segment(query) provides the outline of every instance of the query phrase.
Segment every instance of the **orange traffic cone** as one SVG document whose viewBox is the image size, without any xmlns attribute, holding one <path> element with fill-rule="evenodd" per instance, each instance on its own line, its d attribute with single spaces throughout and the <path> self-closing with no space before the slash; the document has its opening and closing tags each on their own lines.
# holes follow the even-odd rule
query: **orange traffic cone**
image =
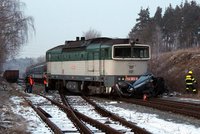
<svg viewBox="0 0 200 134">
<path fill-rule="evenodd" d="M 147 101 L 147 95 L 145 93 L 143 96 L 143 101 Z"/>
</svg>

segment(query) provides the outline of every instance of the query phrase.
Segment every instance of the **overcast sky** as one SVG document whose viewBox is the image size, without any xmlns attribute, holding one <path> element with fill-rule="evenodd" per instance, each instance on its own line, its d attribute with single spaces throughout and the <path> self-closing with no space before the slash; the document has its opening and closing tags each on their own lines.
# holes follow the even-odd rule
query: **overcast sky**
<svg viewBox="0 0 200 134">
<path fill-rule="evenodd" d="M 180 4 L 186 0 L 97 0 L 35 0 L 21 0 L 21 2 L 25 2 L 26 6 L 24 10 L 25 15 L 34 17 L 34 23 L 36 30 L 36 34 L 30 38 L 28 43 L 23 47 L 18 57 L 35 57 L 44 56 L 46 51 L 51 48 L 63 44 L 67 40 L 74 40 L 78 36 L 82 36 L 84 31 L 85 32 L 91 28 L 101 32 L 101 35 L 105 37 L 118 38 L 125 38 L 128 34 L 136 22 L 136 18 L 138 18 L 138 14 L 141 8 L 145 9 L 148 7 L 150 11 L 150 16 L 153 16 L 158 6 L 162 8 L 164 13 L 165 8 L 171 3 L 173 7 Z M 200 4 L 200 0 L 196 0 L 197 3 Z"/>
</svg>

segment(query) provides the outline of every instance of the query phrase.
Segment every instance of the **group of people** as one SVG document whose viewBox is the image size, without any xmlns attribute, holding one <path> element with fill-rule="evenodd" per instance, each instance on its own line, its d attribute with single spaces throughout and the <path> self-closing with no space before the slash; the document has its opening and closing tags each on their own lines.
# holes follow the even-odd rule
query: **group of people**
<svg viewBox="0 0 200 134">
<path fill-rule="evenodd" d="M 26 77 L 25 80 L 26 85 L 25 92 L 30 93 L 32 93 L 34 82 L 35 84 L 33 77 L 32 79 L 32 75 L 30 75 Z M 44 74 L 43 79 L 44 88 L 46 93 L 48 92 L 48 85 L 47 76 L 48 75 Z"/>
<path fill-rule="evenodd" d="M 186 92 L 188 93 L 192 92 L 193 93 L 197 93 L 196 85 L 197 85 L 196 79 L 193 77 L 193 73 L 190 69 L 190 71 L 188 71 L 188 73 L 185 78 Z M 30 75 L 26 77 L 25 81 L 26 85 L 25 92 L 30 93 L 32 93 L 33 83 L 34 85 L 34 78 L 33 80 L 32 75 Z M 48 91 L 48 86 L 47 77 L 46 73 L 43 77 L 43 81 L 44 87 L 46 94 Z"/>
<path fill-rule="evenodd" d="M 197 82 L 195 78 L 193 77 L 193 73 L 190 69 L 188 72 L 188 73 L 185 78 L 186 90 L 187 93 L 197 93 L 197 88 L 196 90 L 197 86 L 196 88 L 197 85 Z"/>
</svg>

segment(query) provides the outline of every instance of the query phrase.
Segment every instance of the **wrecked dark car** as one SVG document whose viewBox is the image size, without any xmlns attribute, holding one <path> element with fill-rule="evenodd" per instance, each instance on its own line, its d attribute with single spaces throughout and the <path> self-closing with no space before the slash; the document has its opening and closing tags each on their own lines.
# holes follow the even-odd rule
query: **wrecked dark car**
<svg viewBox="0 0 200 134">
<path fill-rule="evenodd" d="M 138 98 L 144 97 L 143 96 L 145 95 L 149 97 L 156 97 L 162 94 L 166 91 L 164 79 L 161 77 L 156 77 L 152 74 L 148 73 L 149 74 L 145 74 L 141 76 L 140 76 L 138 80 L 131 82 L 126 82 L 126 81 L 118 83 L 118 85 L 116 85 L 116 87 L 118 94 L 128 97 L 127 96 Z"/>
</svg>

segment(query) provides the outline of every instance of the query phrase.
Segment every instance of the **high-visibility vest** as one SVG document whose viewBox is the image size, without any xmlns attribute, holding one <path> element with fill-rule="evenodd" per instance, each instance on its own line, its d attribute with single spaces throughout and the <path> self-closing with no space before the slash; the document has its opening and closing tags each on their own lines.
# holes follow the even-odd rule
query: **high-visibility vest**
<svg viewBox="0 0 200 134">
<path fill-rule="evenodd" d="M 47 84 L 47 80 L 45 78 L 44 80 L 44 84 L 46 85 Z"/>
<path fill-rule="evenodd" d="M 34 83 L 33 79 L 30 77 L 29 80 L 30 85 L 33 85 Z"/>
<path fill-rule="evenodd" d="M 197 80 L 193 79 L 195 78 L 190 75 L 186 75 L 185 81 L 187 85 L 191 85 L 197 82 L 195 81 Z"/>
<path fill-rule="evenodd" d="M 45 85 L 49 83 L 47 83 L 47 78 L 48 77 L 44 76 L 44 81 L 43 82 Z"/>
</svg>

